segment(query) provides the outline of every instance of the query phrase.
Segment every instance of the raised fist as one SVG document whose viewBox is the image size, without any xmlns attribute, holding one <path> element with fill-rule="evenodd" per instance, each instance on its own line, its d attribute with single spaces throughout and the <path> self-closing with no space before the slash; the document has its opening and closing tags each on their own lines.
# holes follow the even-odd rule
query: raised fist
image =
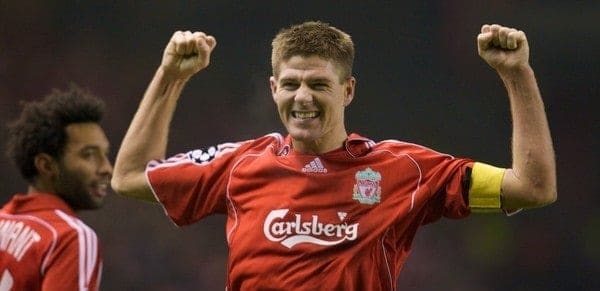
<svg viewBox="0 0 600 291">
<path fill-rule="evenodd" d="M 215 37 L 207 35 L 203 32 L 177 31 L 172 36 L 164 51 L 161 66 L 166 75 L 173 79 L 186 79 L 208 66 L 210 61 L 210 55 L 216 44 Z"/>
<path fill-rule="evenodd" d="M 477 38 L 478 50 L 479 54 L 488 64 L 499 72 L 518 68 L 529 65 L 529 46 L 524 32 L 513 28 L 506 27 L 496 24 L 490 25 L 486 24 L 482 26 L 481 31 Z"/>
</svg>

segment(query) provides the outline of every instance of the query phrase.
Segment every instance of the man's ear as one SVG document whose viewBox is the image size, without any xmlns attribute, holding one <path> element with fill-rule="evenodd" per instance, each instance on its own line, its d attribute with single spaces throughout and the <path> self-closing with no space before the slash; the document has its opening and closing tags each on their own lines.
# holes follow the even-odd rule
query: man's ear
<svg viewBox="0 0 600 291">
<path fill-rule="evenodd" d="M 346 90 L 344 100 L 344 106 L 346 107 L 350 104 L 354 97 L 355 91 L 356 80 L 355 78 L 351 76 L 346 82 L 347 82 L 346 86 Z"/>
<path fill-rule="evenodd" d="M 273 76 L 272 75 L 269 79 L 271 91 L 272 97 L 275 98 L 275 94 L 277 90 L 277 81 L 275 77 Z"/>
<path fill-rule="evenodd" d="M 58 175 L 58 167 L 56 159 L 49 155 L 45 153 L 38 153 L 34 158 L 34 165 L 37 170 L 38 174 L 42 177 L 53 177 Z"/>
</svg>

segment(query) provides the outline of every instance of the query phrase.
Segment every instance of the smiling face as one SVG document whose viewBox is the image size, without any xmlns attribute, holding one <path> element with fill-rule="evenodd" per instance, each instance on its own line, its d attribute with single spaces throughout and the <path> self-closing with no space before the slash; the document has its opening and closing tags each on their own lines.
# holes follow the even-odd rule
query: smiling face
<svg viewBox="0 0 600 291">
<path fill-rule="evenodd" d="M 109 143 L 103 131 L 99 125 L 95 123 L 76 123 L 68 125 L 65 129 L 67 134 L 67 142 L 64 149 L 64 152 L 57 165 L 58 172 L 53 181 L 54 187 L 56 194 L 64 199 L 74 210 L 93 209 L 97 209 L 103 205 L 104 199 L 108 192 L 108 187 L 112 173 L 112 166 L 108 158 Z"/>
<path fill-rule="evenodd" d="M 341 147 L 347 136 L 344 121 L 344 109 L 351 101 L 354 95 L 355 79 L 351 77 L 341 80 L 339 68 L 332 62 L 316 56 L 305 57 L 299 56 L 294 56 L 280 63 L 278 77 L 271 77 L 270 82 L 273 97 L 278 109 L 281 120 L 292 138 L 293 145 L 296 151 L 308 153 L 324 153 Z"/>
</svg>

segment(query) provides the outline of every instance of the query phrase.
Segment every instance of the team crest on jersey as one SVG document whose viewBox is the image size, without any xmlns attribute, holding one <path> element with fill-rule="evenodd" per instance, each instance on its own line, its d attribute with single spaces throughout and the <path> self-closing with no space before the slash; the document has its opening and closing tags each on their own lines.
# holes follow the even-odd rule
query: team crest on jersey
<svg viewBox="0 0 600 291">
<path fill-rule="evenodd" d="M 355 174 L 356 182 L 353 189 L 353 199 L 358 201 L 363 204 L 371 205 L 380 202 L 381 194 L 381 186 L 380 188 L 381 175 L 380 173 L 369 168 L 367 168 L 363 171 L 359 171 Z"/>
</svg>

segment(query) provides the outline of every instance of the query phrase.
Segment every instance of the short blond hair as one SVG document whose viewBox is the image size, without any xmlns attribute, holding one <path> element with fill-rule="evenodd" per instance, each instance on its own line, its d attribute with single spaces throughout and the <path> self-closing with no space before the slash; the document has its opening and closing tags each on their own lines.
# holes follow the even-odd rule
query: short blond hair
<svg viewBox="0 0 600 291">
<path fill-rule="evenodd" d="M 330 60 L 337 64 L 340 69 L 341 81 L 351 77 L 354 57 L 354 44 L 350 36 L 346 33 L 326 23 L 318 21 L 309 21 L 301 24 L 294 25 L 283 29 L 276 35 L 272 42 L 272 54 L 271 59 L 273 74 L 277 79 L 280 72 L 280 64 L 294 56 L 300 56 L 305 57 L 316 56 L 326 60 Z"/>
</svg>

